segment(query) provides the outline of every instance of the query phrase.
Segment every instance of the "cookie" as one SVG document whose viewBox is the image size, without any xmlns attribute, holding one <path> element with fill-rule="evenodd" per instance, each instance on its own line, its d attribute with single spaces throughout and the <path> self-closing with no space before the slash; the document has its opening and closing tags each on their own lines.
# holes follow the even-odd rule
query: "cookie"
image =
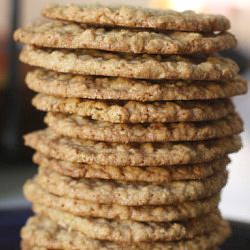
<svg viewBox="0 0 250 250">
<path fill-rule="evenodd" d="M 36 245 L 33 245 L 26 241 L 21 241 L 21 249 L 24 250 L 49 250 L 49 249 L 45 247 L 41 247 Z M 87 250 L 93 250 L 97 248 L 88 248 L 86 245 L 80 246 L 81 247 L 77 246 L 73 248 L 76 250 L 80 249 Z M 165 249 L 171 250 L 180 249 L 178 248 L 174 248 L 172 244 L 167 243 L 166 245 L 167 245 Z M 201 249 L 210 250 L 219 250 L 219 248 L 215 247 L 216 248 L 212 248 L 206 249 L 208 248 L 203 248 Z M 118 244 L 116 247 L 120 250 L 124 249 L 122 245 L 121 248 Z M 102 247 L 101 249 L 103 250 L 107 249 L 106 247 L 105 249 L 102 243 Z M 178 244 L 177 247 L 182 247 L 183 244 Z M 195 244 L 192 244 L 192 249 L 197 249 L 193 245 Z M 132 249 L 134 250 L 136 249 L 140 249 L 133 246 Z M 163 249 L 158 247 L 160 246 L 157 243 L 157 249 Z M 150 249 L 154 250 L 155 248 L 152 246 Z M 127 248 L 126 246 L 126 250 L 131 250 L 131 248 Z M 112 249 L 118 249 L 113 246 L 112 246 Z M 183 247 L 187 247 L 185 243 Z M 62 245 L 67 245 L 68 247 L 68 244 L 64 244 Z M 54 243 L 56 241 L 53 241 L 53 245 Z M 199 238 L 200 240 L 200 237 L 196 237 Z M 73 244 L 70 245 L 73 246 Z M 110 245 L 108 246 L 111 247 Z M 111 248 L 109 248 L 110 250 Z M 40 238 L 40 235 L 39 236 Z M 98 248 L 99 249 L 101 248 Z"/>
<path fill-rule="evenodd" d="M 159 54 L 181 54 L 204 53 L 211 53 L 232 48 L 236 46 L 236 39 L 232 34 L 228 33 L 210 34 L 179 32 L 174 31 L 166 33 L 157 33 L 152 31 L 138 30 L 114 29 L 110 29 L 90 27 L 83 25 L 79 25 L 75 23 L 68 23 L 57 21 L 49 21 L 40 21 L 23 28 L 18 29 L 14 34 L 15 40 L 24 43 L 42 47 L 73 49 L 95 49 L 100 50 L 121 52 L 134 53 Z"/>
<path fill-rule="evenodd" d="M 89 76 L 66 74 L 40 69 L 38 69 L 28 72 L 26 79 L 26 83 L 28 87 L 34 91 L 50 95 L 62 97 L 68 97 L 92 99 L 121 100 L 151 101 L 172 100 L 200 100 L 224 98 L 238 95 L 246 93 L 247 89 L 247 81 L 238 75 L 232 80 L 217 82 L 219 81 L 199 81 L 163 80 L 159 82 L 122 78 L 110 78 Z"/>
<path fill-rule="evenodd" d="M 190 57 L 171 55 L 167 56 L 153 55 L 148 55 L 144 54 L 140 55 L 113 53 L 94 50 L 86 50 L 82 49 L 78 50 L 54 49 L 38 48 L 30 45 L 26 45 L 21 52 L 20 57 L 21 61 L 30 65 L 65 73 L 73 73 L 87 75 L 92 75 L 135 78 L 142 79 L 171 79 L 206 80 L 225 80 L 234 78 L 237 75 L 239 68 L 236 63 L 229 59 L 217 56 L 208 56 L 194 55 Z"/>
<path fill-rule="evenodd" d="M 197 236 L 193 239 L 174 242 L 146 242 L 134 243 L 133 245 L 123 244 L 118 244 L 108 241 L 103 241 L 91 239 L 82 233 L 72 230 L 66 230 L 48 218 L 39 216 L 33 216 L 28 221 L 26 225 L 22 228 L 21 237 L 23 240 L 22 247 L 27 247 L 22 250 L 26 250 L 65 249 L 88 250 L 100 250 L 98 249 L 107 250 L 174 250 L 185 249 L 200 250 L 202 249 L 207 250 L 215 246 L 221 245 L 230 234 L 230 229 L 229 225 L 225 220 L 221 220 L 215 229 L 211 232 L 209 234 Z"/>
<path fill-rule="evenodd" d="M 111 142 L 120 142 L 124 143 L 135 142 L 156 142 L 179 141 L 191 141 L 204 140 L 225 137 L 242 132 L 243 128 L 243 123 L 238 114 L 234 113 L 222 119 L 209 122 L 164 123 L 134 124 L 113 124 L 109 122 L 97 121 L 75 115 L 69 115 L 61 113 L 48 113 L 44 120 L 47 125 L 57 133 L 62 135 L 85 140 L 89 140 Z"/>
<path fill-rule="evenodd" d="M 20 249 L 23 250 L 50 250 L 46 247 L 43 247 L 35 245 L 30 244 L 28 241 L 25 241 L 21 240 L 20 245 Z M 58 249 L 61 250 L 63 249 Z"/>
<path fill-rule="evenodd" d="M 20 245 L 20 249 L 23 250 L 50 250 L 52 249 L 42 246 L 34 245 L 27 241 L 25 241 L 21 240 Z M 64 250 L 62 249 L 56 249 L 59 250 Z"/>
<path fill-rule="evenodd" d="M 124 246 L 112 244 L 110 244 L 107 246 L 103 244 L 102 245 L 100 249 L 98 244 L 97 248 L 93 248 L 92 245 L 89 249 L 86 245 L 80 247 L 74 246 L 75 250 L 81 249 L 79 250 L 96 250 L 103 249 L 101 250 L 112 249 L 110 248 L 111 246 L 113 250 L 117 249 L 122 250 L 127 249 L 125 250 L 129 250 L 134 249 L 132 250 L 142 249 L 141 247 L 133 246 L 126 246 L 126 248 L 124 248 Z M 169 243 L 165 243 L 164 247 L 159 245 L 158 243 L 150 246 L 150 248 L 143 248 L 146 249 L 155 250 L 157 247 L 157 250 L 162 249 L 167 250 L 165 249 L 177 250 L 182 249 L 186 247 L 190 247 L 195 250 L 200 248 L 196 248 L 196 244 L 181 244 L 182 242 L 181 243 L 174 247 L 173 244 Z M 35 245 L 33 245 L 29 242 L 25 241 L 21 241 L 21 249 L 24 250 L 48 250 L 48 248 Z M 219 250 L 219 248 L 218 247 L 210 248 L 204 248 L 207 245 L 203 243 L 198 245 L 203 248 L 202 249 L 211 250 Z M 195 237 L 199 240 L 201 240 L 201 237 Z M 69 246 L 67 244 L 60 244 L 65 246 Z M 85 245 L 85 240 L 81 239 L 83 242 Z M 57 243 L 53 243 L 55 242 L 54 240 L 52 244 L 57 244 Z M 189 243 L 191 241 L 185 241 Z M 145 242 L 144 245 L 146 244 Z M 72 248 L 72 243 L 71 246 Z M 147 246 L 149 245 L 148 243 Z"/>
<path fill-rule="evenodd" d="M 41 94 L 37 94 L 32 100 L 32 104 L 39 110 L 48 112 L 57 112 L 80 115 L 78 116 L 88 117 L 95 120 L 117 123 L 127 123 L 172 122 L 201 121 L 216 120 L 224 117 L 234 111 L 234 106 L 231 100 L 227 99 L 208 101 L 183 101 L 151 102 L 143 103 L 145 102 L 129 101 L 105 101 L 87 100 L 76 98 L 63 98 Z"/>
<path fill-rule="evenodd" d="M 218 194 L 208 198 L 191 202 L 182 203 L 171 206 L 124 206 L 116 204 L 100 204 L 83 200 L 69 198 L 55 195 L 40 187 L 37 183 L 32 180 L 28 180 L 24 186 L 24 194 L 27 200 L 28 200 L 34 204 L 40 204 L 40 205 L 63 211 L 68 212 L 77 216 L 100 218 L 126 220 L 160 222 L 183 220 L 200 216 L 215 211 L 218 206 L 220 195 Z"/>
<path fill-rule="evenodd" d="M 226 17 L 219 15 L 203 14 L 199 14 L 193 11 L 178 12 L 173 10 L 166 10 L 148 9 L 129 6 L 118 6 L 110 7 L 98 5 L 96 6 L 88 6 L 72 4 L 66 5 L 51 5 L 44 9 L 42 13 L 46 17 L 54 19 L 71 21 L 79 23 L 91 24 L 91 25 L 112 27 L 117 26 L 135 28 L 147 28 L 161 30 L 171 30 L 194 31 L 208 32 L 211 31 L 223 31 L 230 28 L 230 22 Z"/>
<path fill-rule="evenodd" d="M 130 182 L 126 182 L 110 180 L 94 179 L 89 179 L 85 178 L 77 179 L 61 175 L 49 169 L 40 167 L 38 175 L 34 178 L 35 182 L 52 194 L 69 198 L 104 204 L 116 204 L 126 206 L 160 205 L 175 205 L 184 202 L 207 198 L 219 192 L 225 184 L 227 180 L 227 174 L 225 171 L 219 172 L 209 178 L 202 180 L 180 181 L 174 181 L 170 183 L 158 183 Z"/>
<path fill-rule="evenodd" d="M 111 220 L 100 218 L 80 217 L 66 212 L 35 204 L 33 206 L 33 210 L 36 214 L 48 217 L 53 221 L 64 228 L 81 232 L 91 239 L 106 240 L 118 243 L 124 243 L 131 244 L 134 242 L 143 242 L 166 241 L 172 241 L 177 240 L 190 239 L 198 235 L 208 233 L 214 230 L 222 219 L 221 219 L 220 215 L 215 212 L 202 217 L 195 218 L 179 222 L 163 222 L 159 223 L 155 222 L 140 222 L 128 220 Z"/>
<path fill-rule="evenodd" d="M 188 142 L 176 142 L 154 143 L 132 143 L 128 144 L 101 142 L 91 141 L 65 137 L 57 134 L 50 129 L 45 129 L 29 133 L 30 134 L 24 135 L 25 145 L 30 147 L 50 157 L 60 160 L 65 160 L 73 162 L 102 165 L 129 166 L 154 166 L 171 165 L 195 163 L 208 162 L 219 158 L 227 154 L 235 152 L 239 150 L 241 146 L 241 141 L 239 136 L 228 137 L 206 141 Z"/>
<path fill-rule="evenodd" d="M 33 157 L 33 162 L 45 168 L 52 169 L 60 174 L 75 178 L 88 178 L 111 179 L 125 181 L 131 181 L 152 182 L 156 183 L 176 181 L 184 180 L 188 180 L 203 179 L 213 175 L 217 172 L 224 170 L 230 161 L 228 157 L 224 157 L 218 160 L 212 161 L 212 162 L 189 165 L 164 166 L 161 167 L 157 166 L 152 167 L 148 166 L 144 167 L 128 166 L 113 166 L 91 165 L 82 163 L 74 163 L 66 161 L 58 160 L 46 156 L 38 152 L 36 152 Z"/>
</svg>

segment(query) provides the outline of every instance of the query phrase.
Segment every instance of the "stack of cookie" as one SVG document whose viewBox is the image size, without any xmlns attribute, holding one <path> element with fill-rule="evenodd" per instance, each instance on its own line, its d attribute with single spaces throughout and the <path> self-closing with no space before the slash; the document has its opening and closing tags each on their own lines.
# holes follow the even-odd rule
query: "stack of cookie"
<svg viewBox="0 0 250 250">
<path fill-rule="evenodd" d="M 229 162 L 228 154 L 240 150 L 241 144 L 238 135 L 242 130 L 242 122 L 229 97 L 246 93 L 246 82 L 238 73 L 238 66 L 232 61 L 214 54 L 218 51 L 234 47 L 236 43 L 234 36 L 226 31 L 230 25 L 228 20 L 222 16 L 197 14 L 191 11 L 181 12 L 152 10 L 129 7 L 107 7 L 99 6 L 55 5 L 44 9 L 43 14 L 48 20 L 38 22 L 16 31 L 15 40 L 26 44 L 20 55 L 21 62 L 38 67 L 27 74 L 26 81 L 29 88 L 38 92 L 31 103 L 38 109 L 47 112 L 45 119 L 48 128 L 25 135 L 25 144 L 36 150 L 33 160 L 39 167 L 38 174 L 24 185 L 24 192 L 27 199 L 32 202 L 35 216 L 30 218 L 22 230 L 23 249 L 74 249 L 95 250 L 99 249 L 170 250 L 214 250 L 228 237 L 230 230 L 228 223 L 222 219 L 218 209 L 220 192 L 227 180 L 226 166 Z"/>
</svg>

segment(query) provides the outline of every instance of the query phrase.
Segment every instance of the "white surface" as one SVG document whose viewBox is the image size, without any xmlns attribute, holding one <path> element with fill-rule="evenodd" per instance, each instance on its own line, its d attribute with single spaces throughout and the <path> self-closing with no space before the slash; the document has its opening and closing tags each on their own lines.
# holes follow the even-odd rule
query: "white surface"
<svg viewBox="0 0 250 250">
<path fill-rule="evenodd" d="M 243 149 L 238 153 L 231 156 L 232 162 L 229 167 L 230 174 L 228 183 L 223 192 L 221 205 L 220 205 L 223 215 L 231 219 L 238 220 L 242 220 L 250 222 L 250 164 L 249 166 L 250 160 L 250 147 L 249 140 L 247 144 L 247 141 L 245 135 L 243 142 L 245 144 Z"/>
<path fill-rule="evenodd" d="M 243 96 L 236 97 L 234 101 L 235 101 L 237 110 L 239 111 L 244 121 L 244 126 L 245 130 L 242 134 L 243 144 L 243 148 L 237 153 L 231 155 L 232 162 L 229 167 L 230 174 L 229 177 L 229 181 L 223 192 L 222 201 L 220 206 L 224 215 L 225 216 L 231 219 L 242 220 L 250 222 L 250 91 L 248 94 Z M 250 71 L 246 77 L 250 81 Z"/>
</svg>

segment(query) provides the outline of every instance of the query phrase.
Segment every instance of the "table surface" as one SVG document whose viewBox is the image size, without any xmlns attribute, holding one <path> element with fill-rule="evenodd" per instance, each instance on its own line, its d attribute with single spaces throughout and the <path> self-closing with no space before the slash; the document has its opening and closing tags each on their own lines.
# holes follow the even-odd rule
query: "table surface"
<svg viewBox="0 0 250 250">
<path fill-rule="evenodd" d="M 32 214 L 30 210 L 26 210 L 22 210 L 0 211 L 0 250 L 19 250 L 19 243 L 20 239 L 19 236 L 19 232 L 21 227 L 25 222 L 28 217 Z M 233 231 L 232 237 L 225 243 L 221 250 L 250 250 L 250 224 L 241 223 L 235 222 L 231 222 L 232 227 Z"/>
</svg>

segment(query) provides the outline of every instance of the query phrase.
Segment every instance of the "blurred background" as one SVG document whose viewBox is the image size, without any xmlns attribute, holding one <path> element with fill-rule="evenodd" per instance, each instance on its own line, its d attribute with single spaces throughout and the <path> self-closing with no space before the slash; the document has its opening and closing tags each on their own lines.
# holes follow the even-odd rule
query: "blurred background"
<svg viewBox="0 0 250 250">
<path fill-rule="evenodd" d="M 39 17 L 41 8 L 47 4 L 56 1 L 40 0 L 1 0 L 0 3 L 0 210 L 13 210 L 17 208 L 26 208 L 30 205 L 23 198 L 21 193 L 22 185 L 25 179 L 32 176 L 36 172 L 36 168 L 31 162 L 31 158 L 32 152 L 23 146 L 22 135 L 35 129 L 44 127 L 42 120 L 44 114 L 31 107 L 30 100 L 34 94 L 25 87 L 24 82 L 24 76 L 28 68 L 18 63 L 16 59 L 20 46 L 13 43 L 11 36 L 12 29 L 17 26 L 24 25 Z M 223 14 L 230 18 L 232 25 L 232 31 L 238 38 L 239 44 L 237 49 L 225 52 L 224 55 L 232 58 L 237 61 L 241 68 L 241 73 L 248 79 L 250 79 L 250 35 L 249 31 L 250 19 L 250 0 L 244 0 L 162 0 L 126 0 L 99 1 L 101 4 L 131 4 L 145 7 L 168 8 L 179 10 L 192 9 L 196 11 Z M 245 131 L 242 135 L 244 147 L 240 152 L 232 156 L 232 162 L 230 166 L 230 176 L 228 185 L 224 190 L 221 206 L 223 213 L 227 218 L 244 222 L 250 222 L 250 100 L 249 94 L 235 98 L 236 105 L 244 120 L 245 124 Z M 89 1 L 59 0 L 60 3 L 68 2 L 85 3 L 89 4 L 93 2 Z"/>
</svg>

